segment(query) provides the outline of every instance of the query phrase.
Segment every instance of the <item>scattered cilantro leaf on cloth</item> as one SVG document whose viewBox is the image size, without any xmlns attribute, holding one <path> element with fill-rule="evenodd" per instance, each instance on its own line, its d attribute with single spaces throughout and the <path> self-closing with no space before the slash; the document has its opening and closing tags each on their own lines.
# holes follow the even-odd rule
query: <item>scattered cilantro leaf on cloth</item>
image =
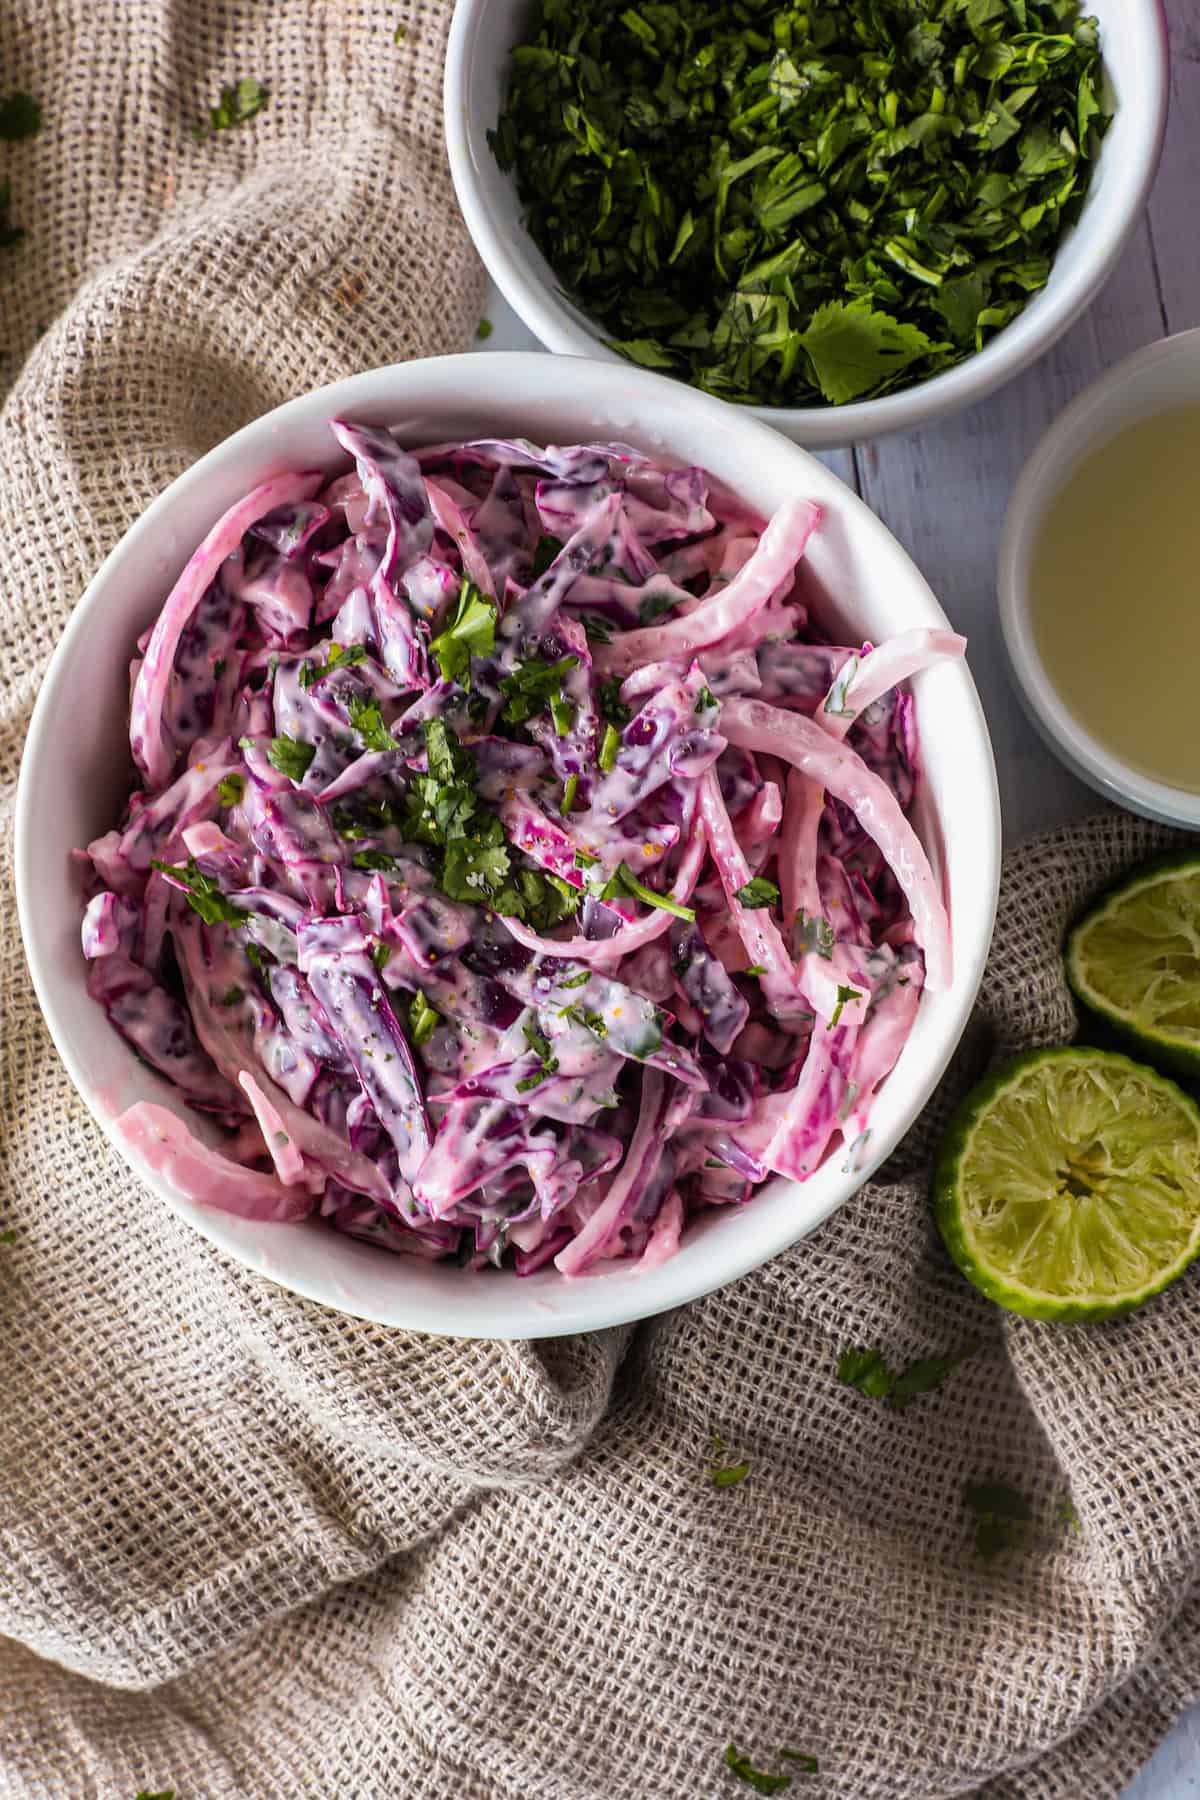
<svg viewBox="0 0 1200 1800">
<path fill-rule="evenodd" d="M 617 12 L 603 0 L 542 0 L 530 40 L 513 47 L 505 104 L 490 141 L 501 168 L 514 171 L 527 226 L 563 286 L 624 356 L 732 399 L 769 404 L 840 404 L 885 393 L 960 363 L 1012 319 L 1046 282 L 1062 230 L 1078 216 L 1105 124 L 1098 25 L 1072 0 L 845 0 L 781 10 L 770 0 L 668 0 Z"/>
<path fill-rule="evenodd" d="M 0 1232 L 0 1245 L 8 1246 L 16 1243 L 17 1239 L 17 1235 L 16 1228 L 9 1227 Z"/>
<path fill-rule="evenodd" d="M 713 1433 L 711 1439 L 711 1451 L 712 1459 L 708 1465 L 707 1473 L 714 1487 L 721 1489 L 740 1485 L 750 1473 L 751 1466 L 748 1459 L 743 1459 L 733 1465 L 723 1461 L 726 1449 L 724 1442 L 718 1434 Z"/>
<path fill-rule="evenodd" d="M 787 1774 L 773 1774 L 755 1767 L 747 1754 L 738 1752 L 736 1745 L 732 1740 L 726 1747 L 724 1754 L 725 1765 L 739 1780 L 759 1794 L 772 1795 L 787 1791 L 792 1786 L 792 1777 Z"/>
<path fill-rule="evenodd" d="M 262 111 L 270 97 L 269 90 L 254 78 L 242 77 L 235 84 L 222 87 L 218 104 L 210 109 L 207 121 L 201 121 L 193 127 L 193 136 L 198 140 L 248 121 Z"/>
<path fill-rule="evenodd" d="M 1019 1492 L 1006 1483 L 988 1482 L 965 1485 L 964 1505 L 975 1517 L 975 1546 L 978 1554 L 987 1561 L 1009 1549 L 1017 1548 L 1025 1543 L 1033 1516 L 1031 1505 Z"/>
<path fill-rule="evenodd" d="M 810 1754 L 800 1752 L 784 1747 L 778 1751 L 779 1758 L 795 1762 L 799 1766 L 800 1772 L 814 1774 L 819 1772 L 819 1760 Z"/>
<path fill-rule="evenodd" d="M 14 142 L 34 136 L 41 130 L 42 118 L 40 103 L 31 95 L 20 90 L 0 97 L 0 141 Z"/>
<path fill-rule="evenodd" d="M 485 316 L 480 319 L 476 328 L 476 338 L 481 341 L 485 341 L 493 335 L 494 327 L 492 321 Z"/>
<path fill-rule="evenodd" d="M 910 1363 L 902 1372 L 892 1371 L 881 1348 L 847 1347 L 839 1355 L 837 1372 L 840 1383 L 854 1387 L 866 1397 L 885 1399 L 894 1410 L 903 1410 L 914 1398 L 939 1388 L 954 1369 L 975 1354 L 978 1346 L 972 1345 L 946 1355 L 923 1358 Z"/>
</svg>

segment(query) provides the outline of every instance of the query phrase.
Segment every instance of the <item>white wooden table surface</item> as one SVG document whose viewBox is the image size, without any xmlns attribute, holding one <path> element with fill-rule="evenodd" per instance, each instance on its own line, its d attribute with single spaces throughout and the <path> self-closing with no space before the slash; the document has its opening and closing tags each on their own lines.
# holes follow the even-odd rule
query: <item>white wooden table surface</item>
<svg viewBox="0 0 1200 1800">
<path fill-rule="evenodd" d="M 1166 148 L 1148 211 L 1116 273 L 1083 319 L 1041 362 L 990 400 L 929 430 L 823 456 L 825 461 L 858 490 L 914 556 L 953 622 L 970 639 L 969 660 L 987 712 L 997 763 L 1007 843 L 1087 811 L 1100 802 L 1052 758 L 1025 718 L 1006 669 L 995 603 L 996 552 L 1005 509 L 1017 473 L 1049 422 L 1083 386 L 1130 351 L 1167 334 L 1200 325 L 1200 5 L 1197 0 L 1166 0 L 1172 19 L 1172 97 Z M 1178 1725 L 1127 1791 L 1124 1800 L 1196 1800 L 1200 1793 L 1200 1710 L 1199 1704 Z M 494 327 L 486 350 L 539 347 L 494 291 L 486 309 Z"/>
</svg>

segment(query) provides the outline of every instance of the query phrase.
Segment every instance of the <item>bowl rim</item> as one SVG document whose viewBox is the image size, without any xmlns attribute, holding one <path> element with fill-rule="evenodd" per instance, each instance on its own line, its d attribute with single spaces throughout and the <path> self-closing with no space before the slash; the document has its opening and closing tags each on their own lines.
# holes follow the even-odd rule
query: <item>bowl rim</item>
<svg viewBox="0 0 1200 1800">
<path fill-rule="evenodd" d="M 1054 753 L 1080 778 L 1105 797 L 1156 821 L 1200 829 L 1200 795 L 1140 771 L 1096 738 L 1067 706 L 1040 656 L 1032 628 L 1030 582 L 1032 552 L 1037 531 L 1068 477 L 1089 457 L 1137 422 L 1171 409 L 1159 406 L 1140 411 L 1135 398 L 1146 376 L 1172 362 L 1185 360 L 1200 368 L 1200 328 L 1192 328 L 1157 340 L 1128 355 L 1084 389 L 1050 424 L 1022 468 L 1007 508 L 998 551 L 997 589 L 1003 642 L 1017 689 L 1028 715 Z"/>
<path fill-rule="evenodd" d="M 261 1243 L 265 1229 L 273 1245 L 283 1233 L 312 1230 L 311 1224 L 258 1226 L 181 1198 L 116 1133 L 101 1083 L 89 1071 L 83 1042 L 68 1022 L 68 995 L 77 991 L 41 940 L 34 868 L 38 816 L 34 785 L 63 707 L 57 690 L 96 630 L 111 585 L 128 563 L 154 546 L 161 521 L 223 470 L 227 481 L 252 450 L 260 480 L 269 468 L 295 467 L 298 453 L 285 450 L 289 429 L 341 414 L 404 413 L 407 407 L 450 411 L 481 377 L 481 358 L 470 353 L 390 365 L 344 378 L 298 396 L 251 422 L 199 458 L 156 496 L 100 564 L 64 627 L 40 686 L 22 756 L 15 810 L 15 881 L 20 925 L 35 992 L 58 1054 L 89 1113 L 150 1195 L 236 1260 L 303 1297 L 374 1322 L 443 1335 L 527 1339 L 562 1335 L 636 1321 L 700 1298 L 780 1254 L 836 1211 L 878 1168 L 918 1116 L 950 1062 L 974 1005 L 991 941 L 999 882 L 1001 823 L 995 764 L 983 708 L 966 663 L 947 664 L 918 679 L 956 682 L 976 731 L 971 747 L 980 776 L 970 798 L 980 821 L 972 857 L 979 911 L 954 929 L 956 968 L 952 988 L 939 996 L 939 1035 L 908 1075 L 900 1123 L 888 1125 L 850 1178 L 838 1181 L 792 1223 L 729 1235 L 719 1254 L 694 1258 L 686 1270 L 675 1257 L 636 1281 L 622 1264 L 599 1280 L 568 1284 L 573 1290 L 594 1289 L 598 1298 L 561 1311 L 541 1297 L 539 1276 L 530 1277 L 498 1312 L 513 1316 L 480 1324 L 445 1315 L 447 1304 L 396 1282 L 396 1302 L 363 1304 L 330 1273 L 313 1278 L 272 1267 Z M 730 420 L 727 404 L 651 372 L 629 367 L 622 388 L 645 391 L 644 418 L 657 394 L 667 410 L 708 417 L 713 430 L 737 431 L 750 465 L 756 446 L 838 499 L 854 517 L 862 543 L 873 539 L 895 565 L 908 567 L 913 593 L 934 623 L 946 618 L 917 565 L 874 512 L 810 453 L 743 413 Z M 499 352 L 487 358 L 483 379 L 520 394 L 555 365 L 541 352 Z M 582 380 L 607 396 L 613 388 L 608 365 L 577 360 Z M 438 393 L 434 400 L 415 392 L 427 377 Z M 210 522 L 224 508 L 216 494 L 207 510 Z M 380 1252 L 357 1245 L 374 1260 Z"/>
<path fill-rule="evenodd" d="M 1072 325 L 1108 279 L 1141 217 L 1161 156 L 1169 106 L 1170 52 L 1165 0 L 1122 0 L 1122 6 L 1140 7 L 1144 25 L 1145 63 L 1137 70 L 1147 127 L 1121 166 L 1125 205 L 1101 250 L 1073 271 L 1057 290 L 1043 289 L 1043 310 L 1031 320 L 1026 311 L 964 362 L 891 395 L 836 407 L 773 407 L 727 402 L 813 450 L 843 447 L 930 423 L 985 397 L 1027 369 Z M 553 287 L 524 269 L 519 246 L 533 244 L 521 224 L 510 237 L 484 205 L 467 102 L 472 60 L 484 13 L 493 0 L 456 0 L 447 46 L 443 78 L 443 117 L 448 158 L 459 207 L 484 266 L 512 310 L 550 351 L 628 366 L 627 360 L 581 326 Z"/>
</svg>

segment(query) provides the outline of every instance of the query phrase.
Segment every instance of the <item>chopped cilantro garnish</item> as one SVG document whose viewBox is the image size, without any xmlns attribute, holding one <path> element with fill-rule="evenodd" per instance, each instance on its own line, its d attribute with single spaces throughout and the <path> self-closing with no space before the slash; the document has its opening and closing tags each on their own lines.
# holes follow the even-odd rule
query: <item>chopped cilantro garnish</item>
<svg viewBox="0 0 1200 1800">
<path fill-rule="evenodd" d="M 184 890 L 189 903 L 207 925 L 225 923 L 238 927 L 246 925 L 250 914 L 227 899 L 214 881 L 200 870 L 194 858 L 190 858 L 186 866 L 179 866 L 152 859 L 151 866 L 169 878 L 174 885 Z"/>
<path fill-rule="evenodd" d="M 582 869 L 595 866 L 599 862 L 599 858 L 581 849 L 576 849 L 574 857 L 574 863 L 576 867 Z"/>
<path fill-rule="evenodd" d="M 817 1758 L 807 1753 L 802 1753 L 786 1747 L 781 1747 L 778 1752 L 779 1757 L 796 1763 L 802 1773 L 814 1774 L 819 1772 L 819 1762 Z"/>
<path fill-rule="evenodd" d="M 716 697 L 706 685 L 701 688 L 694 706 L 694 713 L 700 714 L 717 706 Z"/>
<path fill-rule="evenodd" d="M 272 739 L 267 752 L 268 761 L 273 767 L 296 783 L 301 781 L 315 755 L 315 746 L 283 734 Z"/>
<path fill-rule="evenodd" d="M 557 1073 L 559 1063 L 552 1053 L 551 1044 L 536 1022 L 523 1025 L 523 1032 L 531 1050 L 537 1054 L 541 1061 L 540 1071 L 519 1081 L 516 1086 L 518 1092 L 529 1091 L 541 1085 L 544 1080 Z"/>
<path fill-rule="evenodd" d="M 747 1459 L 736 1464 L 720 1467 L 711 1471 L 712 1482 L 715 1487 L 722 1489 L 740 1484 L 750 1474 L 750 1464 Z"/>
<path fill-rule="evenodd" d="M 248 942 L 245 946 L 245 951 L 248 959 L 263 982 L 269 981 L 269 967 L 266 953 L 256 943 Z"/>
<path fill-rule="evenodd" d="M 606 727 L 598 755 L 599 768 L 606 773 L 613 769 L 620 746 L 620 735 L 613 725 L 609 723 Z"/>
<path fill-rule="evenodd" d="M 574 703 L 563 696 L 560 690 L 559 693 L 550 696 L 550 710 L 556 734 L 560 738 L 568 735 L 574 721 L 576 710 Z"/>
<path fill-rule="evenodd" d="M 17 1234 L 16 1229 L 11 1226 L 0 1231 L 0 1245 L 9 1246 L 17 1242 Z"/>
<path fill-rule="evenodd" d="M 239 1004 L 244 997 L 244 990 L 236 984 L 230 986 L 225 992 L 221 1001 L 222 1007 L 231 1007 Z"/>
<path fill-rule="evenodd" d="M 602 899 L 616 898 L 622 891 L 690 923 L 694 923 L 696 915 L 694 909 L 681 904 L 643 884 L 623 860 L 603 890 Z"/>
<path fill-rule="evenodd" d="M 579 779 L 578 775 L 573 773 L 569 776 L 564 784 L 563 794 L 559 810 L 563 816 L 569 815 L 573 808 Z"/>
<path fill-rule="evenodd" d="M 660 618 L 673 609 L 677 602 L 678 596 L 660 592 L 653 592 L 645 595 L 638 603 L 638 623 L 643 627 L 652 625 Z"/>
<path fill-rule="evenodd" d="M 376 970 L 380 972 L 385 968 L 393 956 L 395 947 L 388 941 L 381 939 L 374 944 L 371 953 L 371 960 Z"/>
<path fill-rule="evenodd" d="M 603 1039 L 608 1033 L 607 1023 L 603 1016 L 596 1011 L 569 1004 L 560 1011 L 559 1017 L 581 1024 L 594 1035 Z"/>
<path fill-rule="evenodd" d="M 502 168 L 514 170 L 527 226 L 562 287 L 597 324 L 607 344 L 631 359 L 733 400 L 792 406 L 875 397 L 958 364 L 1019 313 L 1047 281 L 1062 232 L 1080 214 L 1106 119 L 1097 25 L 1074 0 L 940 0 L 912 6 L 861 0 L 780 8 L 770 0 L 746 0 L 737 6 L 656 4 L 622 11 L 601 0 L 540 6 L 511 60 L 506 104 L 489 142 Z"/>
<path fill-rule="evenodd" d="M 587 639 L 590 643 L 609 644 L 612 640 L 612 628 L 607 620 L 597 615 L 583 615 L 582 621 Z"/>
<path fill-rule="evenodd" d="M 269 91 L 254 78 L 240 78 L 236 84 L 223 87 L 217 105 L 209 110 L 208 122 L 202 122 L 193 127 L 193 135 L 199 140 L 218 131 L 229 129 L 252 118 L 262 111 L 269 98 Z"/>
<path fill-rule="evenodd" d="M 231 806 L 240 803 L 244 795 L 246 778 L 239 773 L 233 773 L 223 778 L 217 785 L 217 797 L 224 806 Z"/>
<path fill-rule="evenodd" d="M 17 91 L 0 98 L 0 140 L 14 142 L 36 135 L 41 128 L 42 118 L 40 105 L 34 97 L 26 92 Z"/>
<path fill-rule="evenodd" d="M 444 629 L 431 643 L 430 651 L 438 663 L 443 679 L 470 686 L 470 657 L 491 655 L 495 645 L 496 605 L 472 582 L 464 576 L 453 613 Z"/>
<path fill-rule="evenodd" d="M 826 961 L 832 957 L 835 940 L 832 925 L 823 917 L 809 917 L 801 910 L 797 915 L 793 928 L 793 955 L 797 957 L 812 952 Z"/>
<path fill-rule="evenodd" d="M 1018 1547 L 1026 1540 L 1028 1526 L 1033 1516 L 1031 1506 L 1020 1493 L 1005 1483 L 989 1483 L 967 1484 L 964 1490 L 964 1504 L 975 1516 L 975 1544 L 977 1552 L 985 1559 L 990 1559 L 1005 1550 Z"/>
<path fill-rule="evenodd" d="M 786 1774 L 772 1774 L 754 1767 L 749 1756 L 738 1752 L 735 1743 L 731 1741 L 726 1747 L 724 1757 L 725 1766 L 741 1781 L 761 1795 L 774 1795 L 787 1791 L 791 1785 L 791 1777 Z"/>
<path fill-rule="evenodd" d="M 744 974 L 750 977 L 759 977 L 766 973 L 766 969 L 765 965 L 754 964 L 747 967 Z"/>
<path fill-rule="evenodd" d="M 386 752 L 398 749 L 398 742 L 385 725 L 379 704 L 376 700 L 354 695 L 347 699 L 347 709 L 351 725 L 361 738 L 370 752 Z"/>
<path fill-rule="evenodd" d="M 397 859 L 388 853 L 377 850 L 367 850 L 354 853 L 351 864 L 355 869 L 387 872 L 394 871 L 397 866 Z"/>
<path fill-rule="evenodd" d="M 476 338 L 481 341 L 485 341 L 493 335 L 494 327 L 492 321 L 485 316 L 480 319 L 476 328 Z"/>
<path fill-rule="evenodd" d="M 546 571 L 562 550 L 564 546 L 561 540 L 554 536 L 543 534 L 537 539 L 532 562 L 532 580 L 536 581 Z"/>
<path fill-rule="evenodd" d="M 763 909 L 780 902 L 780 889 L 775 883 L 762 877 L 754 877 L 734 893 L 733 897 L 740 905 L 749 910 Z"/>
<path fill-rule="evenodd" d="M 620 691 L 622 683 L 621 677 L 606 677 L 598 680 L 595 685 L 596 705 L 601 716 L 613 726 L 622 727 L 633 717 L 633 709 L 620 700 Z"/>
<path fill-rule="evenodd" d="M 839 984 L 836 991 L 836 1003 L 829 1022 L 830 1029 L 836 1027 L 846 1004 L 863 997 L 861 992 L 849 986 Z"/>
<path fill-rule="evenodd" d="M 837 1372 L 839 1381 L 855 1388 L 867 1397 L 885 1399 L 895 1410 L 903 1410 L 914 1398 L 937 1389 L 960 1364 L 975 1354 L 977 1346 L 971 1345 L 956 1352 L 915 1360 L 901 1372 L 891 1370 L 881 1348 L 846 1347 L 839 1355 Z"/>
<path fill-rule="evenodd" d="M 530 658 L 500 680 L 500 689 L 506 700 L 500 717 L 507 723 L 520 724 L 558 702 L 563 703 L 562 684 L 564 677 L 579 665 L 579 657 L 569 654 L 551 664 L 540 658 Z M 558 730 L 558 715 L 554 714 L 555 725 Z"/>
<path fill-rule="evenodd" d="M 298 679 L 301 687 L 307 691 L 322 677 L 338 666 L 351 666 L 366 661 L 367 653 L 365 646 L 358 644 L 343 646 L 331 641 L 327 648 L 326 661 L 322 664 L 303 660 L 298 671 Z"/>
<path fill-rule="evenodd" d="M 441 1016 L 428 1002 L 422 992 L 418 991 L 413 997 L 409 1011 L 409 1034 L 411 1042 L 417 1046 L 423 1045 L 429 1039 L 440 1020 Z"/>
<path fill-rule="evenodd" d="M 560 979 L 556 984 L 560 990 L 568 990 L 584 986 L 591 978 L 591 971 L 585 968 L 576 975 L 569 978 Z"/>
</svg>

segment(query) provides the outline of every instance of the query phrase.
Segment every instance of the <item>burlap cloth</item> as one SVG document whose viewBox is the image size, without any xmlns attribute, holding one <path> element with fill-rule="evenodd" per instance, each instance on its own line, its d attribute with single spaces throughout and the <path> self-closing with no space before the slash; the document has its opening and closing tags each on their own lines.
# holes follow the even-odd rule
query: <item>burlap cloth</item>
<svg viewBox="0 0 1200 1800">
<path fill-rule="evenodd" d="M 228 1262 L 132 1184 L 78 1105 L 36 1013 L 11 904 L 11 816 L 20 747 L 45 660 L 86 577 L 151 496 L 200 451 L 266 406 L 357 366 L 462 346 L 479 316 L 480 280 L 454 213 L 438 132 L 439 66 L 448 8 L 418 0 L 397 8 L 356 0 L 7 0 L 0 24 L 0 86 L 39 93 L 48 114 L 43 137 L 4 154 L 27 243 L 0 254 L 0 328 L 11 388 L 0 425 L 0 1068 L 0 1356 L 0 1794 L 126 1800 L 140 1787 L 173 1787 L 180 1800 L 352 1795 L 371 1800 L 637 1800 L 746 1793 L 721 1764 L 730 1737 L 768 1768 L 781 1744 L 818 1754 L 820 1776 L 794 1775 L 793 1791 L 823 1796 L 1095 1800 L 1115 1793 L 1196 1689 L 1200 1665 L 1200 1282 L 1192 1277 L 1124 1324 L 1061 1331 L 1002 1317 L 952 1271 L 929 1224 L 922 1163 L 933 1120 L 888 1171 L 807 1242 L 726 1291 L 643 1328 L 536 1346 L 449 1342 L 372 1328 L 298 1300 Z M 1055 946 L 1076 900 L 1152 841 L 1146 827 L 1112 816 L 1013 856 L 976 1029 L 953 1079 L 1001 1048 L 1063 1038 L 1073 1023 Z M 898 1362 L 974 1340 L 984 1347 L 941 1391 L 898 1414 L 836 1383 L 838 1348 L 880 1342 Z M 1034 1500 L 1039 1528 L 1024 1549 L 981 1563 L 961 1497 L 964 1480 L 1003 1477 Z M 272 99 L 254 123 L 196 145 L 186 128 L 239 75 L 267 82 Z M 752 1468 L 742 1485 L 718 1490 L 706 1474 L 713 1431 Z M 1068 1491 L 1083 1525 L 1076 1535 L 1055 1520 Z"/>
</svg>

